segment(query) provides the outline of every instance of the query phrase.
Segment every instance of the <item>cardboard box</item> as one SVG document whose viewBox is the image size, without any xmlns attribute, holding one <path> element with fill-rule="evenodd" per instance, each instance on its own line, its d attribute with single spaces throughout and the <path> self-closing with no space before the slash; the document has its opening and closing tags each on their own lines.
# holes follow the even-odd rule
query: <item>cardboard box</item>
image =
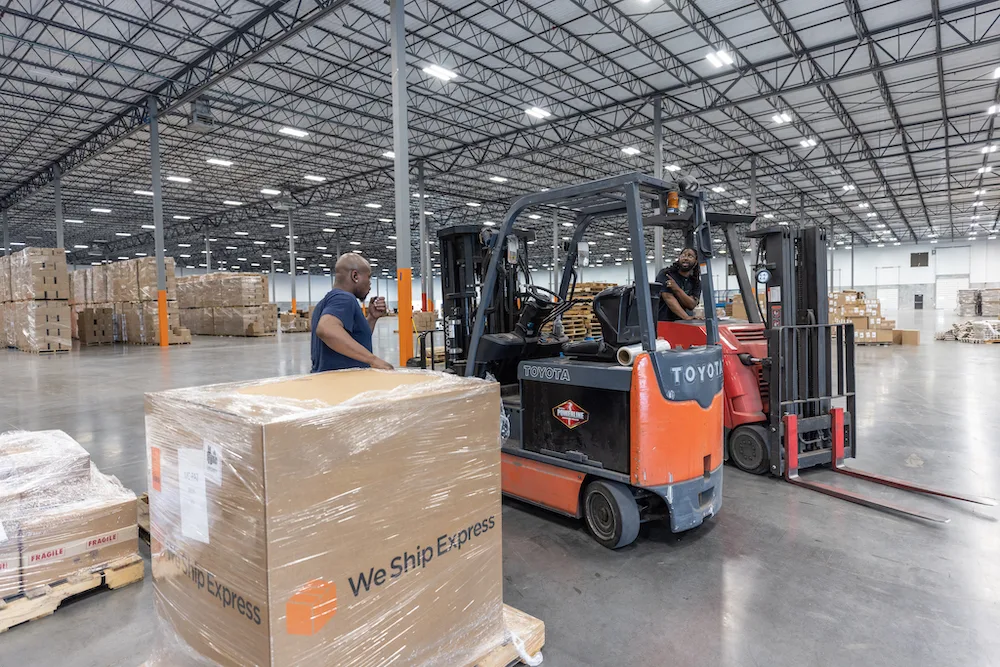
<svg viewBox="0 0 1000 667">
<path fill-rule="evenodd" d="M 123 304 L 123 309 L 125 321 L 125 341 L 131 344 L 159 344 L 160 339 L 159 330 L 159 307 L 157 302 L 151 301 Z M 171 332 L 181 327 L 179 313 L 175 302 L 167 301 L 167 314 L 168 328 Z"/>
<path fill-rule="evenodd" d="M 331 664 L 344 665 L 467 665 L 503 640 L 498 384 L 431 373 L 353 370 L 146 394 L 146 431 L 150 466 L 151 555 L 159 629 L 171 635 L 155 659 L 166 665 L 191 662 L 175 651 L 196 654 L 226 666 Z"/>
<path fill-rule="evenodd" d="M 741 295 L 738 294 L 733 297 L 731 313 L 734 319 L 749 320 L 745 304 Z M 764 307 L 763 294 L 758 297 L 761 312 L 763 313 L 765 309 Z"/>
<path fill-rule="evenodd" d="M 0 504 L 0 600 L 21 593 L 22 587 L 19 536 L 19 523 L 11 517 L 4 515 L 3 506 Z"/>
<path fill-rule="evenodd" d="M 140 302 L 138 281 L 137 264 L 133 259 L 111 263 L 106 266 L 108 289 L 108 300 L 115 302 Z"/>
<path fill-rule="evenodd" d="M 105 307 L 84 307 L 77 316 L 77 325 L 78 337 L 82 345 L 109 344 L 114 342 L 114 330 L 113 309 Z"/>
<path fill-rule="evenodd" d="M 240 307 L 227 307 L 213 308 L 214 335 L 225 336 L 238 336 L 257 335 L 267 332 L 275 332 L 277 321 L 276 317 L 277 311 L 274 305 L 270 308 L 258 306 Z"/>
<path fill-rule="evenodd" d="M 0 256 L 0 304 L 11 301 L 10 266 L 10 260 L 8 255 Z"/>
<path fill-rule="evenodd" d="M 880 322 L 877 328 L 890 331 L 895 329 L 896 321 L 888 319 L 881 318 Z"/>
<path fill-rule="evenodd" d="M 920 332 L 917 330 L 902 330 L 898 329 L 893 331 L 892 330 L 893 341 L 895 344 L 904 345 L 920 345 Z"/>
<path fill-rule="evenodd" d="M 215 330 L 213 312 L 214 308 L 181 308 L 179 311 L 180 325 L 190 330 L 191 333 L 197 335 L 216 335 Z M 179 288 L 179 295 L 184 293 L 185 290 Z"/>
<path fill-rule="evenodd" d="M 32 352 L 67 350 L 72 350 L 71 327 L 72 311 L 67 301 L 27 301 L 16 303 L 7 311 L 13 322 L 14 344 L 23 351 Z"/>
<path fill-rule="evenodd" d="M 866 316 L 850 316 L 846 318 L 849 322 L 853 323 L 856 331 L 862 330 L 866 330 L 870 328 L 869 323 L 869 318 Z"/>
<path fill-rule="evenodd" d="M 135 495 L 124 488 L 115 480 L 95 471 L 86 493 L 70 501 L 38 512 L 30 511 L 25 513 L 20 523 L 21 565 L 23 585 L 25 591 L 66 578 L 78 572 L 138 553 L 137 507 Z"/>
<path fill-rule="evenodd" d="M 435 329 L 437 316 L 436 312 L 421 312 L 420 311 L 412 313 L 413 325 L 415 331 L 430 331 Z"/>
<path fill-rule="evenodd" d="M 893 332 L 890 330 L 879 329 L 875 331 L 875 342 L 882 343 L 893 343 Z"/>
<path fill-rule="evenodd" d="M 70 296 L 68 274 L 65 253 L 62 249 L 29 247 L 10 255 L 9 265 L 10 267 L 11 301 L 52 300 L 68 300 Z"/>
<path fill-rule="evenodd" d="M 158 297 L 157 261 L 155 257 L 143 257 L 132 261 L 136 263 L 138 297 L 138 301 L 156 301 Z M 175 271 L 175 260 L 171 257 L 165 257 L 165 274 L 166 296 L 168 301 L 175 301 L 177 297 L 177 287 Z"/>
</svg>

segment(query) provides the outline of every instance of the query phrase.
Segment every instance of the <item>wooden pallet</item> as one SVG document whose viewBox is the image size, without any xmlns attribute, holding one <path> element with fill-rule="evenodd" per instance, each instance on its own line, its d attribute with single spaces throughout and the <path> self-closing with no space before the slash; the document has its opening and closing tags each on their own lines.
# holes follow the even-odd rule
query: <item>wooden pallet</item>
<svg viewBox="0 0 1000 667">
<path fill-rule="evenodd" d="M 144 562 L 139 555 L 135 554 L 92 570 L 83 570 L 69 578 L 28 591 L 23 594 L 6 598 L 0 602 L 0 633 L 25 622 L 41 619 L 52 614 L 67 600 L 96 589 L 102 588 L 113 590 L 144 579 Z"/>
<path fill-rule="evenodd" d="M 889 342 L 856 342 L 855 345 L 858 346 L 890 346 L 895 343 Z"/>
<path fill-rule="evenodd" d="M 957 340 L 964 343 L 983 344 L 1000 344 L 1000 339 L 986 339 L 964 338 L 958 338 Z"/>
<path fill-rule="evenodd" d="M 143 493 L 137 499 L 137 523 L 139 530 L 139 538 L 149 544 L 150 542 L 150 523 L 149 502 L 148 493 Z"/>
<path fill-rule="evenodd" d="M 540 620 L 505 604 L 503 608 L 504 622 L 509 634 L 514 634 L 521 638 L 529 655 L 534 656 L 543 648 L 545 637 L 544 623 Z M 495 647 L 473 663 L 471 667 L 507 667 L 521 663 L 518 653 L 510 639 L 506 639 L 503 643 Z"/>
<path fill-rule="evenodd" d="M 23 352 L 31 354 L 46 355 L 52 355 L 63 354 L 73 351 L 70 349 L 61 349 L 39 350 L 25 350 L 20 348 L 16 348 Z"/>
</svg>

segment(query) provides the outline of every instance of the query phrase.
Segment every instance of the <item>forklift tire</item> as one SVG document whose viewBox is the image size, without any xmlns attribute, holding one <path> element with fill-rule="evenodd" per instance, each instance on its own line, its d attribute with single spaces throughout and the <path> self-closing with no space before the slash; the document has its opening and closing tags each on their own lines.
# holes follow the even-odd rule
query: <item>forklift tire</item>
<svg viewBox="0 0 1000 667">
<path fill-rule="evenodd" d="M 618 549 L 632 543 L 638 535 L 640 523 L 639 510 L 635 499 L 628 486 L 617 482 L 602 480 L 595 480 L 586 487 L 584 502 L 584 517 L 589 531 L 597 542 L 610 549 Z"/>
<path fill-rule="evenodd" d="M 731 431 L 729 438 L 729 459 L 740 469 L 746 472 L 759 475 L 768 472 L 770 465 L 767 444 L 767 433 L 763 426 L 752 424 L 750 425 L 742 425 Z"/>
</svg>

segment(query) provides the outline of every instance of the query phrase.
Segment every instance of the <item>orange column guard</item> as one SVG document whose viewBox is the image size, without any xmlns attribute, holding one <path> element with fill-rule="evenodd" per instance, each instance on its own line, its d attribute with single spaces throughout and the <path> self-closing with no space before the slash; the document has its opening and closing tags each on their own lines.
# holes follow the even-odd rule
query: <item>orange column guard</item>
<svg viewBox="0 0 1000 667">
<path fill-rule="evenodd" d="M 405 367 L 407 361 L 413 357 L 413 338 L 414 332 L 412 320 L 412 268 L 398 268 L 397 273 L 398 319 L 400 367 Z"/>
</svg>

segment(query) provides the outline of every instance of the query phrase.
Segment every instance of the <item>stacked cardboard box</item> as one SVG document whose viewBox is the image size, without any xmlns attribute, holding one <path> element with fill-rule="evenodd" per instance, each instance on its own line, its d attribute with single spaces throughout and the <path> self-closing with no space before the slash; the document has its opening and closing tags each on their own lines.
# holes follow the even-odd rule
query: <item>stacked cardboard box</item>
<svg viewBox="0 0 1000 667">
<path fill-rule="evenodd" d="M 78 314 L 76 320 L 78 335 L 81 345 L 87 346 L 94 345 L 109 344 L 114 342 L 114 326 L 113 309 L 109 307 L 96 307 L 84 305 Z"/>
<path fill-rule="evenodd" d="M 974 316 L 982 314 L 981 310 L 980 291 L 971 289 L 969 290 L 958 290 L 958 306 L 956 310 L 957 314 L 964 316 Z"/>
<path fill-rule="evenodd" d="M 123 558 L 137 559 L 136 497 L 114 478 L 103 475 L 91 462 L 88 454 L 78 443 L 61 431 L 13 432 L 0 434 L 0 599 L 24 593 L 30 597 L 35 589 L 87 572 Z"/>
<path fill-rule="evenodd" d="M 113 322 L 112 327 L 113 342 L 137 344 L 159 344 L 157 270 L 155 257 L 145 257 L 81 269 L 74 272 L 73 285 L 75 308 L 80 311 L 87 306 L 111 310 Z M 191 333 L 181 326 L 177 303 L 177 284 L 174 258 L 165 258 L 166 297 L 169 344 L 191 343 Z"/>
<path fill-rule="evenodd" d="M 280 324 L 282 333 L 293 333 L 310 332 L 311 328 L 311 321 L 298 313 L 290 312 L 282 312 L 280 315 Z"/>
<path fill-rule="evenodd" d="M 151 664 L 296 665 L 473 665 L 503 641 L 499 424 L 495 414 L 500 390 L 495 383 L 434 373 L 354 370 L 146 394 L 146 412 L 152 566 L 159 639 Z M 377 430 L 357 428 L 363 422 L 384 425 Z"/>
<path fill-rule="evenodd" d="M 893 344 L 893 328 L 896 322 L 882 317 L 880 302 L 876 299 L 867 299 L 862 291 L 847 290 L 829 294 L 829 323 L 834 324 L 843 324 L 850 323 L 854 325 L 854 339 L 856 344 Z"/>
<path fill-rule="evenodd" d="M 269 303 L 267 276 L 261 274 L 239 273 L 214 273 L 178 278 L 177 285 L 181 324 L 195 334 L 226 336 L 250 336 L 273 335 L 278 329 L 278 315 L 276 305 Z"/>
<path fill-rule="evenodd" d="M 64 251 L 52 248 L 26 248 L 0 260 L 0 320 L 2 324 L 2 341 L 4 345 L 35 353 L 68 351 L 72 349 L 71 330 L 70 286 Z"/>
</svg>

